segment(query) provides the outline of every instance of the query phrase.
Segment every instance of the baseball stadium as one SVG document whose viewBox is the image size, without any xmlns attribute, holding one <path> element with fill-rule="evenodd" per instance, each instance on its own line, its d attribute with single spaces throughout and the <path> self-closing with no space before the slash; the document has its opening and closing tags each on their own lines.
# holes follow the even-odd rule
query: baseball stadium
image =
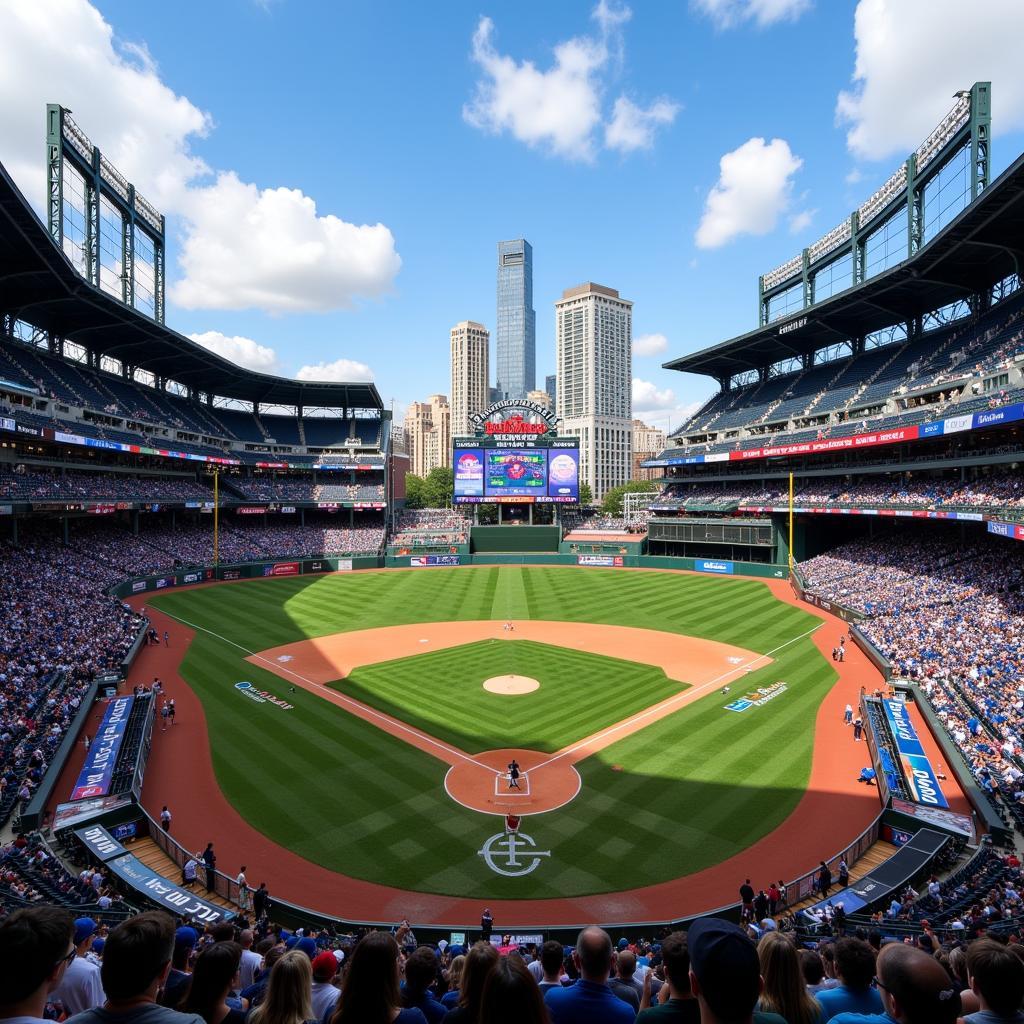
<svg viewBox="0 0 1024 1024">
<path fill-rule="evenodd" d="M 240 368 L 165 323 L 166 223 L 62 105 L 46 108 L 47 216 L 43 219 L 0 166 L 0 549 L 6 703 L 0 819 L 60 862 L 100 865 L 118 894 L 115 908 L 14 857 L 0 893 L 6 911 L 26 904 L 26 888 L 110 923 L 154 905 L 200 925 L 248 918 L 262 882 L 279 925 L 340 933 L 408 920 L 422 936 L 463 943 L 487 910 L 498 930 L 539 943 L 596 923 L 627 935 L 654 935 L 704 916 L 749 920 L 744 879 L 801 933 L 817 934 L 838 906 L 855 926 L 938 874 L 976 885 L 953 900 L 910 902 L 895 934 L 948 922 L 996 877 L 1024 824 L 1019 746 L 1024 518 L 1024 291 L 1024 155 L 990 177 L 991 86 L 967 82 L 944 120 L 846 220 L 757 281 L 757 327 L 665 363 L 670 370 L 711 379 L 714 393 L 645 465 L 656 481 L 614 517 L 580 503 L 580 439 L 563 431 L 557 414 L 527 400 L 498 402 L 476 414 L 472 434 L 452 438 L 453 489 L 445 508 L 406 508 L 408 461 L 375 383 L 301 381 Z M 997 925 L 1017 929 L 1023 908 Z"/>
</svg>

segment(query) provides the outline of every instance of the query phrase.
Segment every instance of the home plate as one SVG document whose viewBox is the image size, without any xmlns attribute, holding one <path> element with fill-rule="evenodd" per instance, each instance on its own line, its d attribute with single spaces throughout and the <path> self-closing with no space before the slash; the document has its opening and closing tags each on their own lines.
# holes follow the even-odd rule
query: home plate
<svg viewBox="0 0 1024 1024">
<path fill-rule="evenodd" d="M 483 688 L 489 692 L 504 695 L 517 695 L 532 692 L 539 688 L 540 682 L 533 678 L 514 674 L 509 674 L 489 678 L 483 682 Z"/>
</svg>

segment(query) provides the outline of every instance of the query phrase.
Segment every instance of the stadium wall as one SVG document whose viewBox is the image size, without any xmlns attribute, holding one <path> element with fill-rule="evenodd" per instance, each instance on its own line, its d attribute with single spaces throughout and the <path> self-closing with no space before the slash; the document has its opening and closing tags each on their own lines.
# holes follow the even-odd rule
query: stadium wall
<svg viewBox="0 0 1024 1024">
<path fill-rule="evenodd" d="M 471 530 L 471 552 L 476 553 L 535 552 L 552 553 L 558 551 L 561 538 L 560 528 L 556 526 L 473 526 Z"/>
</svg>

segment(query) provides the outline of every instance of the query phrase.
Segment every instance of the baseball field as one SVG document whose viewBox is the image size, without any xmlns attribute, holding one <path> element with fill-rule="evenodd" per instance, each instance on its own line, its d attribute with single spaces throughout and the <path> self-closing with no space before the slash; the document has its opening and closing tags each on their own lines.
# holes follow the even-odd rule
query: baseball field
<svg viewBox="0 0 1024 1024">
<path fill-rule="evenodd" d="M 813 640 L 822 618 L 776 598 L 764 582 L 671 573 L 556 567 L 500 566 L 461 570 L 419 569 L 276 579 L 163 593 L 145 602 L 191 632 L 178 672 L 201 700 L 217 783 L 230 804 L 267 839 L 326 869 L 391 888 L 485 900 L 579 897 L 652 885 L 691 874 L 735 856 L 778 827 L 804 795 L 811 769 L 816 712 L 837 675 Z M 506 766 L 514 757 L 522 770 L 519 791 L 510 790 Z M 521 814 L 520 837 L 505 836 L 504 814 Z"/>
</svg>

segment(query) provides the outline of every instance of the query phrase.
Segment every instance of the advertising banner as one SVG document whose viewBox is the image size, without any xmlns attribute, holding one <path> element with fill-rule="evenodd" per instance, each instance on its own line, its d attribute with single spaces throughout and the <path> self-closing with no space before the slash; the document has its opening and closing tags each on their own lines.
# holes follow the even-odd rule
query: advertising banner
<svg viewBox="0 0 1024 1024">
<path fill-rule="evenodd" d="M 901 701 L 886 698 L 882 703 L 900 758 L 902 774 L 912 796 L 914 802 L 934 807 L 948 808 L 948 804 L 943 794 L 931 765 L 910 718 L 908 705 Z"/>
<path fill-rule="evenodd" d="M 410 558 L 410 567 L 416 567 L 456 566 L 461 565 L 460 556 L 456 555 L 426 555 L 424 556 L 414 556 Z"/>
<path fill-rule="evenodd" d="M 262 576 L 267 577 L 274 577 L 298 575 L 300 572 L 300 562 L 290 561 L 262 565 Z"/>
<path fill-rule="evenodd" d="M 576 556 L 578 566 L 601 567 L 622 567 L 624 563 L 622 556 L 602 555 L 592 555 L 580 554 Z"/>
<path fill-rule="evenodd" d="M 484 467 L 482 449 L 457 450 L 455 454 L 454 471 L 454 496 L 465 498 L 482 497 L 484 492 Z"/>
<path fill-rule="evenodd" d="M 16 432 L 16 424 L 13 419 L 6 417 L 0 417 L 0 429 L 11 432 Z"/>
<path fill-rule="evenodd" d="M 123 696 L 109 702 L 98 732 L 88 748 L 85 761 L 71 795 L 72 800 L 108 795 L 114 768 L 134 701 L 133 696 Z"/>
<path fill-rule="evenodd" d="M 172 576 L 170 577 L 162 577 L 155 580 L 153 584 L 154 588 L 158 590 L 174 586 L 176 582 L 175 578 Z"/>
<path fill-rule="evenodd" d="M 907 802 L 895 797 L 892 802 L 892 810 L 909 815 L 941 828 L 961 834 L 970 838 L 974 837 L 974 828 L 971 818 L 951 811 Z"/>
<path fill-rule="evenodd" d="M 109 870 L 142 894 L 165 907 L 174 914 L 208 924 L 229 920 L 235 916 L 233 912 L 212 904 L 185 890 L 152 871 L 132 854 L 125 854 L 109 862 Z"/>
<path fill-rule="evenodd" d="M 715 560 L 695 559 L 694 566 L 695 571 L 717 574 L 734 574 L 734 563 L 731 561 Z"/>
<path fill-rule="evenodd" d="M 95 825 L 75 830 L 75 834 L 95 857 L 102 862 L 124 855 L 127 851 L 105 828 L 99 825 Z"/>
<path fill-rule="evenodd" d="M 1024 419 L 1024 404 L 1016 403 L 995 409 L 974 413 L 972 425 L 973 429 L 992 426 Z"/>
</svg>

